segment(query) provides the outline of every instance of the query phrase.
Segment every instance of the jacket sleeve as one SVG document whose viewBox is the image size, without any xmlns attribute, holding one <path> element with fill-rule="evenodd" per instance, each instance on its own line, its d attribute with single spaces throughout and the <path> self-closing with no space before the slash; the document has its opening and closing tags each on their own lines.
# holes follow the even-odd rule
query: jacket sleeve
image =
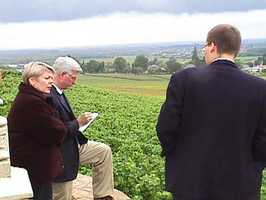
<svg viewBox="0 0 266 200">
<path fill-rule="evenodd" d="M 68 134 L 73 135 L 71 136 L 76 137 L 77 133 L 78 131 L 79 133 L 79 125 L 77 119 L 75 119 L 71 121 L 65 122 L 65 124 L 67 128 Z"/>
<path fill-rule="evenodd" d="M 166 99 L 161 108 L 156 128 L 158 137 L 160 141 L 163 151 L 163 155 L 171 152 L 175 148 L 176 144 L 177 137 L 180 130 L 180 125 L 182 122 L 182 115 L 184 103 L 185 87 L 186 71 L 176 72 L 171 78 L 168 86 L 166 95 Z"/>
<path fill-rule="evenodd" d="M 56 144 L 61 144 L 67 132 L 67 130 L 64 124 L 60 119 L 56 117 L 54 111 L 50 105 L 40 101 L 36 101 L 31 103 L 30 112 L 27 118 L 30 119 L 28 122 L 25 122 L 25 126 L 28 126 L 29 134 L 37 141 L 41 144 L 47 145 Z"/>
<path fill-rule="evenodd" d="M 253 156 L 255 161 L 263 162 L 265 167 L 266 165 L 266 85 L 265 88 L 263 90 L 263 97 L 261 111 L 260 120 L 253 139 Z"/>
</svg>

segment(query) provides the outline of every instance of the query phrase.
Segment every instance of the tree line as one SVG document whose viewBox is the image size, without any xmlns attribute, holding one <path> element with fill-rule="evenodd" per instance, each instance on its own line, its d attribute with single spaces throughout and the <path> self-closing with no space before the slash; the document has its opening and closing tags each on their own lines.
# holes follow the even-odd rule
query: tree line
<svg viewBox="0 0 266 200">
<path fill-rule="evenodd" d="M 258 57 L 254 62 L 254 65 L 266 65 L 266 53 L 262 54 L 264 55 Z"/>
<path fill-rule="evenodd" d="M 124 73 L 143 74 L 141 73 L 157 74 L 172 73 L 181 69 L 188 65 L 197 66 L 203 64 L 203 60 L 199 58 L 196 47 L 194 47 L 192 54 L 191 61 L 186 63 L 177 62 L 176 58 L 172 56 L 164 63 L 160 61 L 156 58 L 149 60 L 148 56 L 142 55 L 137 55 L 134 61 L 130 64 L 125 58 L 120 56 L 115 58 L 112 63 L 105 63 L 104 61 L 90 60 L 87 62 L 80 63 L 85 73 Z"/>
</svg>

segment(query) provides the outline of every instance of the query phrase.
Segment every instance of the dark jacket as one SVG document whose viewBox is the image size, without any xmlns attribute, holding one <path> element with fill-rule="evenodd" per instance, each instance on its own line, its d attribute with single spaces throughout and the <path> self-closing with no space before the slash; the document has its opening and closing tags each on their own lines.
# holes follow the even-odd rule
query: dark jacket
<svg viewBox="0 0 266 200">
<path fill-rule="evenodd" d="M 242 72 L 234 63 L 224 60 L 219 60 L 206 67 L 190 68 L 176 73 L 172 76 L 167 90 L 166 101 L 162 106 L 157 125 L 157 133 L 163 149 L 166 155 L 166 182 L 167 190 L 172 192 L 181 199 L 243 200 L 259 199 L 259 194 L 261 182 L 262 168 L 256 161 L 266 161 L 266 81 Z"/>
<path fill-rule="evenodd" d="M 78 143 L 81 145 L 87 143 L 87 138 L 78 130 L 79 126 L 76 118 L 67 99 L 61 95 L 56 91 L 55 87 L 53 87 L 51 91 L 51 95 L 56 108 L 59 113 L 60 118 L 64 123 L 67 128 L 67 135 L 62 144 L 61 148 L 62 156 L 63 154 L 64 169 L 63 173 L 58 177 L 56 178 L 55 182 L 63 182 L 73 180 L 76 178 L 78 172 L 79 166 L 79 154 Z M 65 98 L 66 102 L 66 103 L 62 102 L 62 98 Z"/>
<path fill-rule="evenodd" d="M 63 123 L 59 119 L 53 106 L 51 97 L 46 96 L 31 86 L 22 83 L 19 87 L 19 91 L 14 101 L 8 116 L 8 128 L 9 142 L 11 165 L 13 166 L 25 168 L 37 182 L 43 183 L 51 181 L 62 172 L 63 166 L 62 157 L 59 146 L 60 146 L 66 133 L 66 129 Z"/>
</svg>

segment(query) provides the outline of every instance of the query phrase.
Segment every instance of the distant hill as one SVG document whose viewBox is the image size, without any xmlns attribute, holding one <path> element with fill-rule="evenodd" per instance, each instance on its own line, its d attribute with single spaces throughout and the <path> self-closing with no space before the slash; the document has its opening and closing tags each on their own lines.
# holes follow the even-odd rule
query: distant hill
<svg viewBox="0 0 266 200">
<path fill-rule="evenodd" d="M 198 41 L 196 42 L 178 42 L 166 43 L 144 44 L 115 45 L 108 46 L 94 47 L 77 47 L 69 48 L 47 49 L 37 49 L 15 50 L 0 50 L 0 64 L 11 64 L 26 63 L 33 60 L 40 60 L 48 63 L 52 63 L 56 57 L 70 55 L 75 57 L 79 59 L 101 58 L 121 56 L 126 56 L 143 54 L 148 55 L 164 55 L 169 56 L 173 55 L 177 57 L 190 57 L 195 44 L 199 50 L 203 47 L 204 43 L 203 41 Z M 251 54 L 260 54 L 262 49 L 263 53 L 266 48 L 266 39 L 250 39 L 243 41 L 242 50 L 244 53 Z"/>
</svg>

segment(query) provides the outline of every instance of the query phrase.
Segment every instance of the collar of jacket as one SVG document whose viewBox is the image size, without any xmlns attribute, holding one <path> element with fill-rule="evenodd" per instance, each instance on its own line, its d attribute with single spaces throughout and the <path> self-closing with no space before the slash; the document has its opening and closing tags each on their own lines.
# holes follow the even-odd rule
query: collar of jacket
<svg viewBox="0 0 266 200">
<path fill-rule="evenodd" d="M 58 94 L 62 95 L 63 94 L 63 90 L 58 87 L 57 85 L 53 84 L 52 83 L 52 88 L 54 88 Z"/>
<path fill-rule="evenodd" d="M 44 93 L 40 91 L 28 84 L 22 83 L 20 83 L 19 88 L 19 92 L 21 93 L 33 95 L 38 97 L 46 101 L 47 102 L 51 103 L 52 101 L 51 95 L 49 94 Z"/>
<path fill-rule="evenodd" d="M 225 59 L 219 59 L 214 61 L 210 64 L 213 65 L 223 65 L 230 66 L 235 68 L 239 68 L 235 63 L 229 60 Z"/>
</svg>

